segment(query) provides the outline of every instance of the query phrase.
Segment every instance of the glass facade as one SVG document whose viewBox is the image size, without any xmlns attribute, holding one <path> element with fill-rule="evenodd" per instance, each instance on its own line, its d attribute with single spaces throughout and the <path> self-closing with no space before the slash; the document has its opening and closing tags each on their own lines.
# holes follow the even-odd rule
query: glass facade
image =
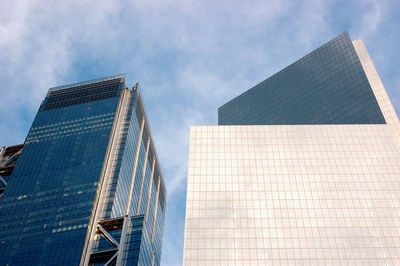
<svg viewBox="0 0 400 266">
<path fill-rule="evenodd" d="M 252 88 L 222 106 L 218 110 L 218 125 L 273 125 L 296 124 L 382 124 L 386 122 L 383 116 L 351 40 L 347 31 Z"/>
<path fill-rule="evenodd" d="M 0 201 L 0 265 L 87 265 L 103 264 L 109 261 L 111 265 L 119 260 L 121 264 L 137 265 L 141 258 L 155 257 L 155 266 L 159 261 L 161 250 L 162 229 L 165 207 L 165 188 L 163 183 L 149 129 L 137 86 L 132 90 L 125 88 L 125 74 L 90 81 L 62 86 L 50 89 L 38 112 L 24 144 L 24 149 L 13 172 L 3 197 Z M 140 227 L 153 229 L 153 219 L 158 224 L 160 229 L 150 242 L 146 243 L 147 249 L 130 240 L 130 235 Z M 147 211 L 146 207 L 152 211 L 141 227 L 127 226 Z M 135 260 L 128 261 L 124 251 L 132 249 L 131 244 L 140 247 L 140 251 Z M 133 168 L 148 169 L 151 164 L 157 170 L 144 175 L 143 170 L 144 179 L 133 174 Z M 138 141 L 140 131 L 146 131 L 146 141 L 151 144 L 143 148 L 143 143 Z M 139 194 L 145 198 L 146 206 L 137 210 L 135 203 L 139 200 Z M 125 211 L 128 200 L 132 206 L 125 216 Z M 111 241 L 115 245 L 111 249 L 106 245 Z M 135 157 L 135 153 L 140 150 L 140 156 Z M 148 161 L 144 156 L 152 156 Z M 129 194 L 131 184 L 133 192 Z M 154 177 L 150 173 L 155 173 Z"/>
<path fill-rule="evenodd" d="M 400 265 L 400 217 L 398 211 L 400 201 L 400 122 L 364 45 L 361 40 L 351 41 L 348 34 L 344 33 L 226 104 L 218 109 L 219 126 L 191 126 L 189 156 L 184 251 L 183 265 Z"/>
</svg>

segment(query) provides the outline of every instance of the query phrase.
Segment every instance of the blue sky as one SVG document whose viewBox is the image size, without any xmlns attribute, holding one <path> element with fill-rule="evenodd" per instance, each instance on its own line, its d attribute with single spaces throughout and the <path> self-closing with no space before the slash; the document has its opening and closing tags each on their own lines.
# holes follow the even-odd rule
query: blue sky
<svg viewBox="0 0 400 266">
<path fill-rule="evenodd" d="M 139 80 L 168 191 L 166 222 L 164 231 L 162 265 L 180 265 L 182 261 L 189 125 L 217 125 L 217 107 L 273 74 L 344 31 L 348 31 L 352 39 L 363 39 L 392 101 L 398 113 L 400 109 L 400 62 L 399 58 L 400 36 L 400 2 L 394 1 L 359 0 L 355 1 L 321 1 L 315 0 L 293 1 L 223 1 L 169 1 L 138 0 L 134 1 L 36 1 L 2 0 L 0 4 L 0 146 L 11 145 L 23 142 L 42 99 L 50 87 L 127 72 L 127 84 L 130 88 Z"/>
</svg>

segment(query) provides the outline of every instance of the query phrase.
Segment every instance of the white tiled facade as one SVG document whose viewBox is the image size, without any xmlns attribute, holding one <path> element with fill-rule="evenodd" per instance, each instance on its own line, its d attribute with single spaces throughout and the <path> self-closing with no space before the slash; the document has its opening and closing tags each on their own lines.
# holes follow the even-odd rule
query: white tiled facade
<svg viewBox="0 0 400 266">
<path fill-rule="evenodd" d="M 400 122 L 381 80 L 377 72 L 370 56 L 362 40 L 353 40 L 352 42 L 371 87 L 373 91 L 380 108 L 385 119 L 390 128 L 398 148 L 400 149 Z"/>
<path fill-rule="evenodd" d="M 272 126 L 199 126 L 191 128 L 188 175 L 184 254 L 183 265 L 308 265 L 312 264 L 327 265 L 400 265 L 400 153 L 395 143 L 393 128 L 385 124 L 375 125 L 294 125 Z"/>
</svg>

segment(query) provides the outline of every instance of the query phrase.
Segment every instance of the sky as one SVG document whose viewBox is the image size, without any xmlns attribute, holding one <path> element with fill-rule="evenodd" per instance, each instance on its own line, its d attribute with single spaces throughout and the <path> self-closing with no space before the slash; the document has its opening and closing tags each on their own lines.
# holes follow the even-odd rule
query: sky
<svg viewBox="0 0 400 266">
<path fill-rule="evenodd" d="M 349 32 L 351 39 L 363 39 L 386 89 L 398 114 L 400 109 L 400 62 L 399 57 L 400 37 L 400 2 L 396 0 L 391 1 L 363 0 L 351 1 L 307 0 L 301 1 L 255 0 L 243 1 L 171 0 L 99 1 L 83 0 L 77 1 L 1 0 L 0 8 L 0 147 L 22 143 L 28 132 L 38 108 L 47 91 L 51 87 L 127 72 L 127 86 L 132 87 L 138 80 L 168 191 L 162 255 L 162 265 L 182 265 L 186 191 L 187 163 L 189 136 L 189 128 L 193 125 L 216 125 L 218 107 L 345 31 Z"/>
</svg>

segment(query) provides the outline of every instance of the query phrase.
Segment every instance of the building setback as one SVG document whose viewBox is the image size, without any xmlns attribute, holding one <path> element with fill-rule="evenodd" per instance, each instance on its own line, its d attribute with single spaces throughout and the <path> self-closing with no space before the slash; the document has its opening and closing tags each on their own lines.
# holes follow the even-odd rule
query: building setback
<svg viewBox="0 0 400 266">
<path fill-rule="evenodd" d="M 308 265 L 313 263 L 333 265 L 348 264 L 375 264 L 400 265 L 400 215 L 400 122 L 362 41 L 350 39 L 349 34 L 345 32 L 269 78 L 220 107 L 218 111 L 219 126 L 191 126 L 188 174 L 184 253 L 183 265 Z"/>
<path fill-rule="evenodd" d="M 45 99 L 41 105 L 26 139 L 23 149 L 0 203 L 0 265 L 159 265 L 160 261 L 165 208 L 166 192 L 149 126 L 137 84 L 132 90 L 125 87 L 125 74 L 118 75 L 49 89 Z"/>
</svg>

